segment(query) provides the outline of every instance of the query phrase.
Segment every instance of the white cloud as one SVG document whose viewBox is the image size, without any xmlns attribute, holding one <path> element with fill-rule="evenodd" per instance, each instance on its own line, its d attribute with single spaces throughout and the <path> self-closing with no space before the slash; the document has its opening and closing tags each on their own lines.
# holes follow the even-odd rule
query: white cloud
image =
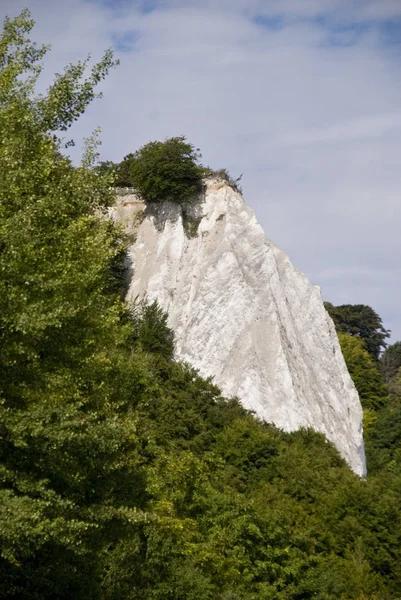
<svg viewBox="0 0 401 600">
<path fill-rule="evenodd" d="M 97 59 L 117 34 L 134 33 L 133 50 L 121 54 L 121 65 L 103 85 L 104 99 L 94 104 L 73 132 L 75 136 L 87 135 L 98 123 L 103 127 L 103 158 L 118 160 L 147 141 L 182 134 L 203 150 L 204 162 L 216 167 L 227 166 L 236 175 L 244 172 L 245 199 L 255 210 L 265 230 L 290 256 L 295 265 L 321 286 L 325 298 L 335 302 L 368 303 L 383 317 L 386 326 L 394 330 L 394 339 L 401 339 L 400 231 L 401 145 L 401 81 L 398 63 L 380 43 L 372 21 L 401 16 L 401 3 L 388 0 L 212 0 L 170 0 L 149 14 L 141 14 L 133 1 L 120 12 L 113 12 L 96 3 L 79 0 L 32 0 L 29 5 L 38 23 L 37 37 L 54 45 L 48 63 L 49 71 L 60 70 L 64 64 L 85 56 L 89 50 Z M 370 19 L 370 27 L 348 45 L 330 46 L 326 29 L 314 18 L 326 8 L 334 22 L 351 23 L 355 20 Z M 283 28 L 263 27 L 251 20 L 257 14 L 272 18 L 283 15 Z M 16 15 L 26 0 L 2 0 L 0 11 Z"/>
</svg>

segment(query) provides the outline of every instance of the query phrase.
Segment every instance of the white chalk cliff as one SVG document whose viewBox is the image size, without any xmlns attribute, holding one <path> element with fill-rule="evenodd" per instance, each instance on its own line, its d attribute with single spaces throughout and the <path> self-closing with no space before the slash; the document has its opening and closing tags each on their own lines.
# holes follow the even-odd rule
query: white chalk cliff
<svg viewBox="0 0 401 600">
<path fill-rule="evenodd" d="M 261 418 L 288 432 L 309 426 L 325 434 L 335 445 L 353 470 L 361 476 L 366 472 L 362 432 L 362 410 L 358 395 L 347 370 L 332 321 L 324 308 L 319 288 L 310 284 L 306 277 L 295 269 L 286 255 L 267 239 L 253 212 L 238 194 L 223 181 L 208 180 L 203 202 L 197 206 L 199 222 L 197 234 L 188 237 L 180 206 L 166 203 L 138 217 L 144 206 L 123 198 L 116 210 L 119 220 L 127 220 L 128 227 L 135 230 L 135 240 L 129 251 L 131 271 L 128 299 L 157 299 L 169 316 L 169 323 L 175 333 L 175 352 L 177 359 L 189 362 L 204 376 L 211 376 L 226 395 L 237 395 L 245 407 L 254 411 Z"/>
</svg>

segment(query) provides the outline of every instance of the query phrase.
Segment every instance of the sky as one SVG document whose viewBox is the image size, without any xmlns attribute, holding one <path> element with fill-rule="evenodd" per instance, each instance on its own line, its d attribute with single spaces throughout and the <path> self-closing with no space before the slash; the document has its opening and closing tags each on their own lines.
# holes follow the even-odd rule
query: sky
<svg viewBox="0 0 401 600">
<path fill-rule="evenodd" d="M 102 85 L 103 99 L 95 101 L 69 134 L 80 149 L 82 142 L 99 124 L 102 130 L 101 160 L 118 161 L 147 142 L 182 135 L 202 151 L 202 163 L 215 168 L 227 167 L 234 177 L 241 175 L 245 201 L 253 208 L 267 236 L 288 253 L 292 263 L 320 288 L 324 299 L 336 304 L 368 304 L 381 316 L 385 327 L 392 330 L 391 343 L 401 338 L 401 0 L 0 0 L 0 17 L 16 15 L 27 5 L 37 23 L 31 38 L 52 45 L 40 84 L 45 89 L 55 72 L 60 72 L 66 64 L 91 55 L 95 62 L 109 46 L 121 62 Z"/>
</svg>

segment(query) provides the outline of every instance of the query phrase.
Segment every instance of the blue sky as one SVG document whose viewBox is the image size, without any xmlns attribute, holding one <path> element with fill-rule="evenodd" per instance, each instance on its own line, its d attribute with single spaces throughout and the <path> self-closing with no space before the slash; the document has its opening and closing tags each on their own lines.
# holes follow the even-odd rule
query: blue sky
<svg viewBox="0 0 401 600">
<path fill-rule="evenodd" d="M 99 0 L 1 0 L 0 15 L 15 15 L 27 4 L 37 22 L 36 38 L 52 45 L 42 86 L 51 81 L 51 75 L 66 64 L 91 54 L 96 59 L 111 45 L 122 62 L 103 85 L 104 98 L 94 104 L 72 132 L 77 144 L 99 124 L 102 128 L 102 158 L 116 161 L 148 141 L 183 134 L 203 152 L 203 162 L 217 168 L 225 166 L 236 176 L 243 172 L 244 199 L 253 208 L 267 235 L 288 253 L 295 266 L 321 287 L 323 297 L 335 303 L 361 303 L 370 305 L 382 316 L 385 326 L 393 330 L 392 342 L 401 339 L 401 0 Z"/>
</svg>

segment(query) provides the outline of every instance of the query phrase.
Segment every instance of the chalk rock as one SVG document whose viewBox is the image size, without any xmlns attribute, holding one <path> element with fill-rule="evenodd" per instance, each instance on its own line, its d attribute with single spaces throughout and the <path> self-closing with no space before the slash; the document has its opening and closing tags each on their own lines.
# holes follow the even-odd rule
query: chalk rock
<svg viewBox="0 0 401 600">
<path fill-rule="evenodd" d="M 253 212 L 244 202 L 241 196 L 222 180 L 207 180 L 204 201 L 193 209 L 189 226 L 180 206 L 166 202 L 145 212 L 138 221 L 138 205 L 132 207 L 136 220 L 135 240 L 129 250 L 130 274 L 128 301 L 156 299 L 169 315 L 169 324 L 175 333 L 175 354 L 177 359 L 189 362 L 204 376 L 213 376 L 215 382 L 227 396 L 236 395 L 245 407 L 254 411 L 261 418 L 288 432 L 308 426 L 325 434 L 335 445 L 354 472 L 362 476 L 366 471 L 362 432 L 362 410 L 358 395 L 346 367 L 332 321 L 324 308 L 319 288 L 310 284 L 306 277 L 295 269 L 286 254 L 267 239 Z"/>
</svg>

